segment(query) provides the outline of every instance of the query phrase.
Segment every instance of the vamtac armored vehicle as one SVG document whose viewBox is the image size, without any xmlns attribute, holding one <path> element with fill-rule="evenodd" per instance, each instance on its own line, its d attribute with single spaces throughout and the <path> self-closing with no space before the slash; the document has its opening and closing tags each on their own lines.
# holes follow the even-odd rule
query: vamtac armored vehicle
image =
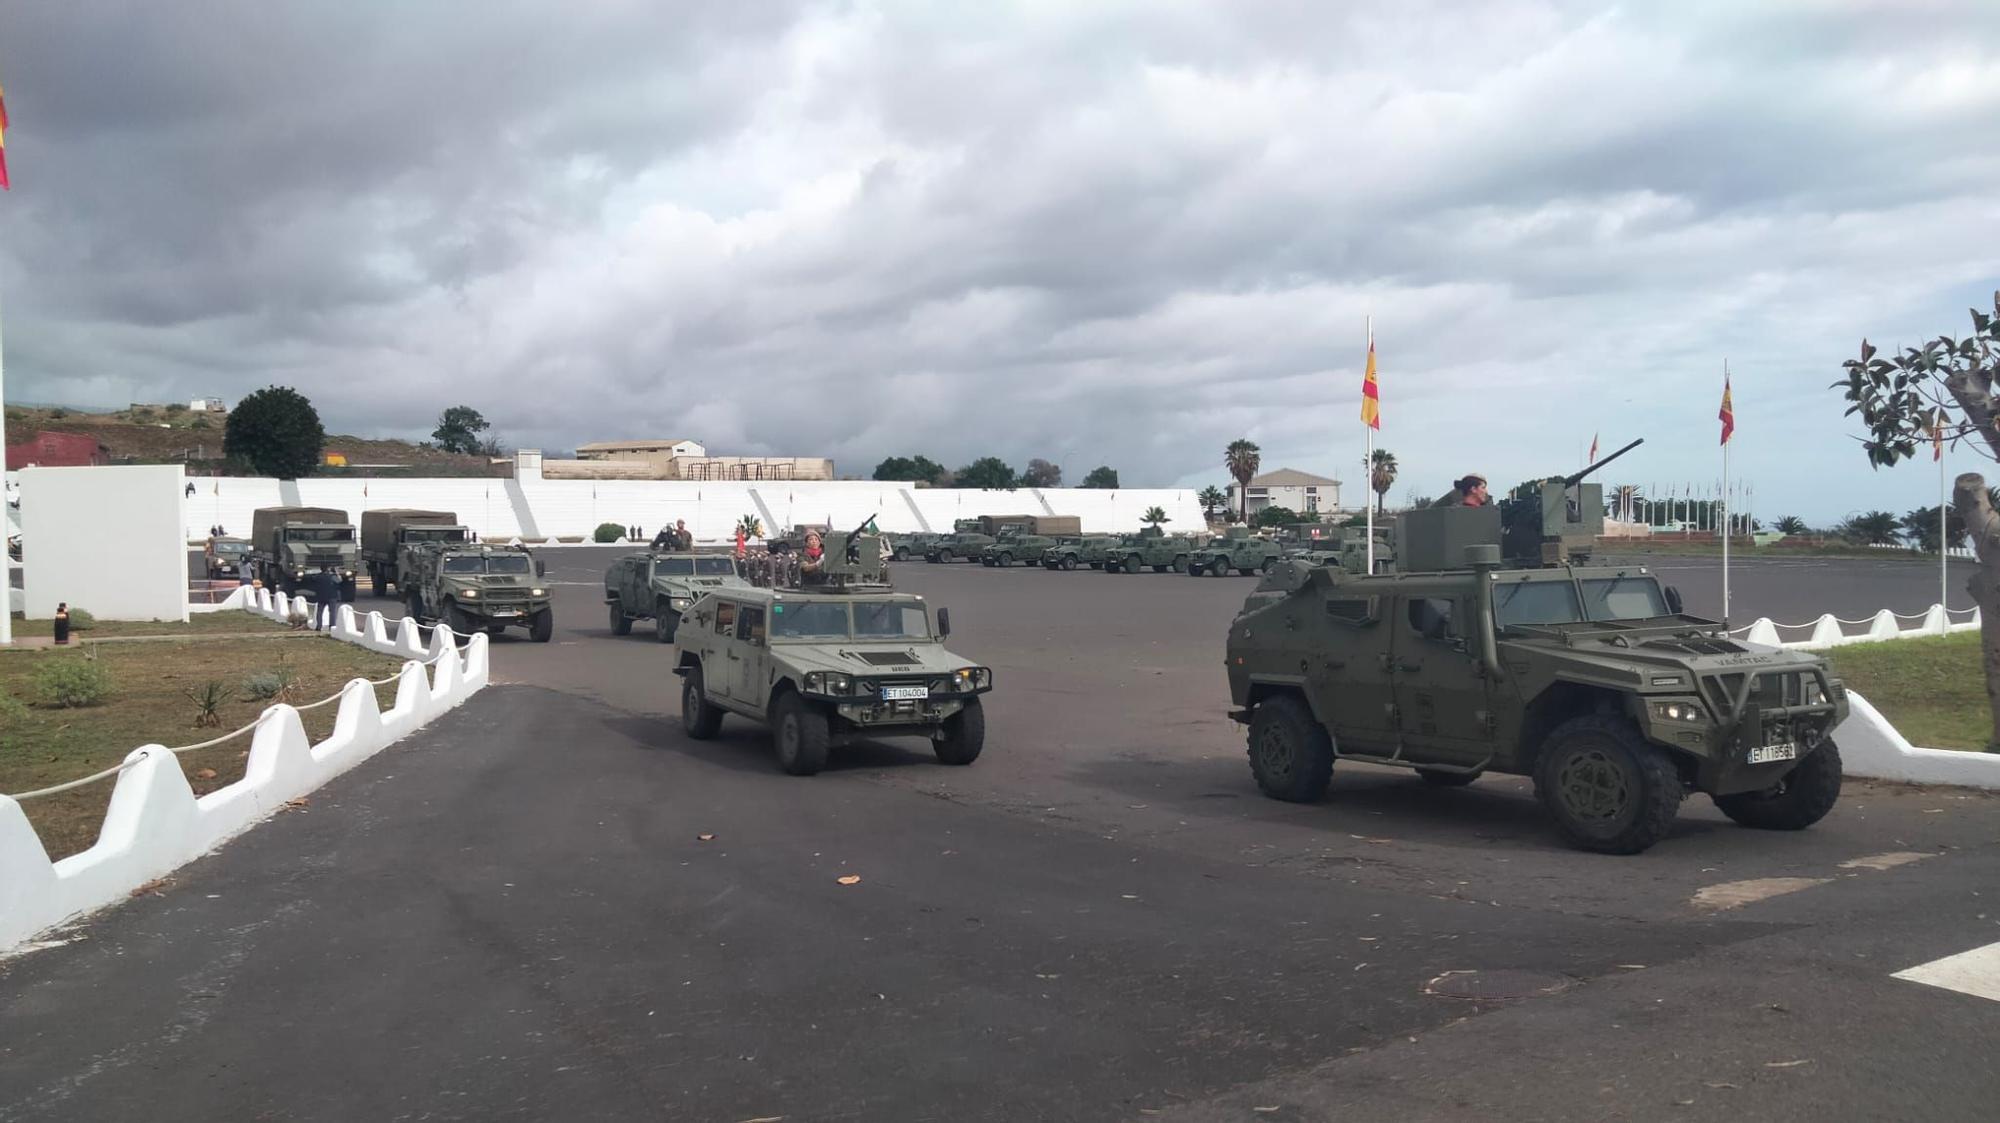
<svg viewBox="0 0 2000 1123">
<path fill-rule="evenodd" d="M 1089 559 L 1094 553 L 1095 565 L 1101 567 L 1104 551 L 1118 541 L 1117 536 L 1101 535 L 1060 536 L 1054 545 L 1044 551 L 1041 560 L 1043 567 L 1050 570 L 1073 570 L 1082 565 L 1093 565 Z"/>
<path fill-rule="evenodd" d="M 1230 526 L 1225 534 L 1211 538 L 1206 545 L 1189 556 L 1185 571 L 1190 575 L 1226 576 L 1232 571 L 1245 575 L 1263 573 L 1285 557 L 1284 547 L 1275 540 L 1254 534 L 1245 525 Z"/>
<path fill-rule="evenodd" d="M 890 587 L 878 539 L 855 532 L 832 544 L 816 570 L 802 572 L 796 587 L 714 588 L 684 612 L 677 636 L 676 674 L 681 675 L 683 728 L 692 739 L 712 739 L 728 714 L 769 726 L 779 767 L 794 775 L 812 775 L 824 767 L 831 749 L 859 738 L 898 735 L 926 736 L 940 763 L 970 765 L 983 749 L 985 726 L 981 697 L 992 688 L 992 671 L 952 653 L 943 645 L 951 630 L 948 611 Z"/>
<path fill-rule="evenodd" d="M 614 560 L 604 573 L 605 601 L 613 634 L 630 635 L 635 619 L 652 619 L 655 637 L 659 643 L 671 643 L 683 613 L 694 602 L 714 589 L 747 587 L 751 584 L 743 577 L 733 556 L 722 554 L 646 552 L 626 554 Z"/>
<path fill-rule="evenodd" d="M 480 629 L 497 636 L 510 627 L 526 627 L 533 642 L 547 643 L 553 634 L 553 610 L 548 590 L 541 581 L 546 566 L 521 546 L 442 542 L 421 542 L 403 546 L 402 591 L 408 615 L 421 622 L 441 621 L 454 632 L 467 636 Z"/>
<path fill-rule="evenodd" d="M 1104 572 L 1135 574 L 1148 567 L 1157 573 L 1185 569 L 1191 554 L 1198 548 L 1194 542 L 1182 535 L 1168 535 L 1157 526 L 1149 526 L 1134 534 L 1127 535 L 1107 550 L 1103 565 Z"/>
<path fill-rule="evenodd" d="M 1058 543 L 1054 536 L 1033 534 L 1004 535 L 980 552 L 980 564 L 990 567 L 1011 567 L 1017 563 L 1028 564 L 1039 562 L 1046 551 Z"/>
<path fill-rule="evenodd" d="M 1397 526 L 1399 574 L 1368 576 L 1288 560 L 1266 575 L 1229 628 L 1226 662 L 1236 721 L 1246 724 L 1252 773 L 1265 794 L 1287 801 L 1316 801 L 1339 759 L 1412 768 L 1430 785 L 1458 787 L 1489 771 L 1533 777 L 1537 797 L 1563 834 L 1579 848 L 1618 855 L 1641 852 L 1667 834 L 1684 796 L 1700 791 L 1740 825 L 1768 829 L 1803 829 L 1826 815 L 1840 795 L 1841 761 L 1831 733 L 1849 713 L 1845 690 L 1818 656 L 1734 641 L 1721 624 L 1683 614 L 1679 596 L 1643 567 L 1582 564 L 1603 519 L 1601 487 L 1581 483 L 1581 474 L 1521 486 L 1497 507 L 1437 507 L 1404 513 Z"/>
</svg>

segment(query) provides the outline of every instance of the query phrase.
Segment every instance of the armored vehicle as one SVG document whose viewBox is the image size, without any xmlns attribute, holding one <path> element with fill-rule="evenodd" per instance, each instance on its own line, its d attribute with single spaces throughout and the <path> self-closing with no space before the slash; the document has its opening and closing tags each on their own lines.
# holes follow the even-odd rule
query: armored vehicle
<svg viewBox="0 0 2000 1123">
<path fill-rule="evenodd" d="M 661 643 L 672 642 L 683 613 L 692 603 L 712 590 L 750 587 L 732 557 L 720 554 L 666 553 L 630 553 L 614 560 L 604 574 L 605 599 L 613 634 L 630 635 L 635 619 L 652 619 L 655 637 Z"/>
<path fill-rule="evenodd" d="M 390 584 L 402 589 L 404 567 L 403 548 L 422 542 L 467 543 L 471 537 L 469 529 L 461 524 L 454 512 L 391 508 L 363 511 L 360 527 L 360 566 L 370 577 L 372 595 L 387 596 Z"/>
<path fill-rule="evenodd" d="M 1028 534 L 1002 537 L 983 549 L 980 556 L 981 563 L 988 566 L 1011 567 L 1018 561 L 1025 564 L 1031 564 L 1040 560 L 1046 551 L 1056 545 L 1056 539 L 1052 536 Z"/>
<path fill-rule="evenodd" d="M 1284 557 L 1284 548 L 1274 540 L 1253 534 L 1247 526 L 1231 526 L 1224 535 L 1213 537 L 1203 548 L 1190 555 L 1185 570 L 1191 575 L 1225 576 L 1232 571 L 1246 575 L 1265 572 Z"/>
<path fill-rule="evenodd" d="M 204 550 L 205 568 L 209 580 L 242 579 L 250 547 L 249 541 L 239 537 L 214 536 L 208 539 Z"/>
<path fill-rule="evenodd" d="M 786 554 L 805 550 L 805 539 L 808 532 L 817 531 L 824 542 L 831 532 L 829 524 L 796 524 L 787 533 L 767 540 L 766 545 L 767 551 L 772 554 Z"/>
<path fill-rule="evenodd" d="M 1084 559 L 1086 552 L 1096 545 L 1100 551 L 1098 556 L 1100 565 L 1103 545 L 1116 541 L 1115 536 L 1068 536 L 1058 537 L 1055 545 L 1044 551 L 1041 561 L 1045 568 L 1051 570 L 1073 570 L 1086 563 Z"/>
<path fill-rule="evenodd" d="M 1097 535 L 1085 539 L 1078 553 L 1078 563 L 1099 571 L 1104 568 L 1107 558 L 1127 541 L 1128 535 Z"/>
<path fill-rule="evenodd" d="M 352 600 L 357 562 L 356 530 L 343 509 L 303 507 L 257 508 L 253 513 L 253 530 L 245 564 L 251 575 L 276 593 L 293 593 L 302 588 L 306 577 L 315 571 L 333 571 L 341 577 L 343 601 Z"/>
<path fill-rule="evenodd" d="M 976 532 L 956 532 L 944 536 L 927 548 L 924 555 L 927 562 L 947 564 L 960 559 L 971 561 L 979 558 L 982 551 L 996 540 L 993 536 Z"/>
<path fill-rule="evenodd" d="M 1236 721 L 1247 724 L 1251 769 L 1262 791 L 1277 799 L 1312 802 L 1324 792 L 1336 759 L 1409 767 L 1433 786 L 1461 786 L 1490 771 L 1533 777 L 1538 798 L 1563 834 L 1579 848 L 1606 853 L 1636 854 L 1663 838 L 1688 792 L 1706 793 L 1729 818 L 1752 828 L 1800 830 L 1823 818 L 1839 797 L 1842 764 L 1831 733 L 1849 713 L 1845 689 L 1819 656 L 1734 641 L 1721 624 L 1683 614 L 1679 596 L 1643 567 L 1580 565 L 1562 549 L 1597 499 L 1586 491 L 1574 521 L 1534 488 L 1496 508 L 1435 508 L 1405 513 L 1399 527 L 1399 574 L 1366 576 L 1286 561 L 1267 574 L 1230 627 L 1226 662 Z"/>
<path fill-rule="evenodd" d="M 921 557 L 928 548 L 943 536 L 937 532 L 924 531 L 896 535 L 889 539 L 889 544 L 892 561 L 907 561 L 913 556 Z"/>
<path fill-rule="evenodd" d="M 793 775 L 812 775 L 825 765 L 831 748 L 860 737 L 915 735 L 928 737 L 940 762 L 970 765 L 984 747 L 982 696 L 992 688 L 992 671 L 953 654 L 943 645 L 951 630 L 947 609 L 932 610 L 921 597 L 896 592 L 889 586 L 877 539 L 855 533 L 828 552 L 819 572 L 803 574 L 800 586 L 789 588 L 720 588 L 707 593 L 686 611 L 677 639 L 677 672 L 682 678 L 682 725 L 691 738 L 710 739 L 729 713 L 770 726 L 779 767 Z"/>
<path fill-rule="evenodd" d="M 548 591 L 541 583 L 545 565 L 520 546 L 427 542 L 405 546 L 406 583 L 401 587 L 408 614 L 421 622 L 441 621 L 456 633 L 467 636 L 480 629 L 497 636 L 509 627 L 525 627 L 535 642 L 548 642 L 553 632 L 553 613 Z"/>
<path fill-rule="evenodd" d="M 1122 538 L 1118 544 L 1107 549 L 1102 568 L 1107 572 L 1138 573 L 1142 567 L 1150 567 L 1156 573 L 1184 569 L 1197 546 L 1189 539 L 1180 535 L 1167 535 L 1156 525 Z"/>
</svg>

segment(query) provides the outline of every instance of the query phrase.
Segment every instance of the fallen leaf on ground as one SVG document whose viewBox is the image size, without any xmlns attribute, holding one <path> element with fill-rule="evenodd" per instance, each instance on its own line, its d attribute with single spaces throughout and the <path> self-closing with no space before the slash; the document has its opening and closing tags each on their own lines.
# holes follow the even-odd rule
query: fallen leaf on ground
<svg viewBox="0 0 2000 1123">
<path fill-rule="evenodd" d="M 1800 1059 L 1791 1061 L 1779 1062 L 1766 1062 L 1764 1067 L 1775 1068 L 1787 1068 L 1796 1067 L 1812 1063 L 1812 1059 Z"/>
<path fill-rule="evenodd" d="M 860 875 L 848 875 L 837 878 L 838 885 L 849 886 L 857 884 L 861 881 Z"/>
<path fill-rule="evenodd" d="M 214 779 L 218 774 L 214 769 L 208 768 L 202 768 L 195 773 L 195 779 L 205 780 Z"/>
<path fill-rule="evenodd" d="M 284 806 L 290 808 L 304 808 L 309 806 L 310 801 L 308 797 L 297 797 L 286 801 Z"/>
</svg>

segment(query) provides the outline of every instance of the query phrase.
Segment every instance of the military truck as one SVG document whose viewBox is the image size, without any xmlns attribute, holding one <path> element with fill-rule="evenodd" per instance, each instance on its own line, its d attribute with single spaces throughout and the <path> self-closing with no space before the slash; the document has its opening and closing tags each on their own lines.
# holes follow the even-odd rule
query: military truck
<svg viewBox="0 0 2000 1123">
<path fill-rule="evenodd" d="M 829 524 L 795 524 L 790 530 L 783 534 L 766 540 L 766 550 L 772 554 L 787 554 L 805 550 L 805 539 L 808 532 L 818 532 L 823 543 L 831 532 Z"/>
<path fill-rule="evenodd" d="M 253 529 L 244 565 L 250 575 L 275 593 L 293 594 L 301 590 L 308 575 L 323 570 L 335 572 L 342 580 L 342 601 L 352 601 L 357 563 L 356 531 L 345 510 L 298 506 L 255 509 L 253 513 Z"/>
<path fill-rule="evenodd" d="M 249 541 L 240 537 L 212 536 L 205 543 L 204 554 L 205 570 L 209 580 L 243 579 L 243 571 L 250 549 Z"/>
<path fill-rule="evenodd" d="M 940 763 L 967 766 L 981 754 L 984 738 L 982 696 L 993 688 L 992 670 L 955 655 L 943 645 L 951 630 L 948 611 L 890 588 L 877 539 L 856 533 L 829 550 L 819 572 L 802 575 L 802 584 L 788 588 L 721 588 L 710 591 L 686 610 L 677 638 L 676 673 L 682 677 L 682 725 L 689 737 L 703 741 L 716 736 L 725 717 L 732 714 L 770 727 L 778 766 L 792 775 L 813 775 L 824 767 L 831 749 L 865 736 L 912 735 L 927 736 Z"/>
<path fill-rule="evenodd" d="M 1284 548 L 1272 539 L 1253 534 L 1247 526 L 1237 525 L 1228 528 L 1225 534 L 1211 538 L 1205 545 L 1190 556 L 1186 564 L 1186 572 L 1191 575 L 1225 576 L 1231 572 L 1247 575 L 1265 572 L 1284 557 Z"/>
<path fill-rule="evenodd" d="M 1017 561 L 1025 564 L 1032 564 L 1039 561 L 1045 552 L 1057 544 L 1056 538 L 1048 535 L 1021 534 L 1003 536 L 983 549 L 980 555 L 981 564 L 991 567 L 1012 567 Z"/>
<path fill-rule="evenodd" d="M 1267 574 L 1229 627 L 1226 663 L 1235 720 L 1247 726 L 1251 771 L 1265 795 L 1288 801 L 1318 800 L 1338 759 L 1411 768 L 1429 785 L 1462 786 L 1491 771 L 1532 777 L 1538 798 L 1562 834 L 1578 848 L 1610 854 L 1640 853 L 1666 835 L 1686 794 L 1706 793 L 1726 816 L 1748 828 L 1802 830 L 1829 813 L 1840 795 L 1841 761 L 1832 733 L 1849 712 L 1845 688 L 1819 656 L 1732 640 L 1723 624 L 1684 614 L 1678 593 L 1642 566 L 1590 566 L 1567 551 L 1603 512 L 1589 484 L 1577 508 L 1549 503 L 1538 485 L 1492 507 L 1407 511 L 1398 526 L 1398 575 L 1366 576 L 1286 561 Z"/>
<path fill-rule="evenodd" d="M 643 552 L 627 554 L 615 559 L 604 573 L 605 596 L 612 633 L 622 636 L 631 633 L 635 620 L 652 619 L 655 637 L 660 644 L 672 642 L 683 613 L 695 600 L 716 589 L 750 587 L 732 556 L 717 554 Z"/>
<path fill-rule="evenodd" d="M 1050 570 L 1073 570 L 1086 563 L 1084 557 L 1095 546 L 1098 550 L 1098 565 L 1102 565 L 1102 548 L 1116 540 L 1116 536 L 1059 536 L 1055 545 L 1044 551 L 1041 560 L 1043 567 Z"/>
<path fill-rule="evenodd" d="M 1198 548 L 1192 540 L 1182 535 L 1167 535 L 1158 526 L 1150 526 L 1134 534 L 1124 536 L 1118 544 L 1108 549 L 1102 566 L 1106 572 L 1138 573 L 1145 566 L 1157 573 L 1185 569 L 1192 553 Z"/>
<path fill-rule="evenodd" d="M 540 582 L 546 567 L 521 546 L 436 542 L 421 542 L 405 546 L 403 593 L 407 614 L 421 622 L 440 622 L 464 637 L 482 629 L 497 636 L 510 627 L 526 627 L 533 642 L 548 643 L 553 631 L 553 609 L 547 588 Z"/>
<path fill-rule="evenodd" d="M 462 526 L 454 512 L 391 508 L 363 511 L 360 527 L 360 568 L 370 576 L 372 596 L 387 597 L 390 584 L 402 589 L 404 566 L 403 552 L 406 546 L 422 542 L 466 543 L 472 538 L 468 527 Z"/>
</svg>

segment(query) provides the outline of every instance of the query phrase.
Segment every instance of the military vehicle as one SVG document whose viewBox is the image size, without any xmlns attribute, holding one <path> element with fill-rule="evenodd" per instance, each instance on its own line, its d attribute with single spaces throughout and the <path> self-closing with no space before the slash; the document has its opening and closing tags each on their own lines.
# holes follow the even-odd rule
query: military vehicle
<svg viewBox="0 0 2000 1123">
<path fill-rule="evenodd" d="M 1116 536 L 1099 535 L 1095 536 L 1059 536 L 1055 545 L 1044 551 L 1041 560 L 1043 566 L 1050 570 L 1072 570 L 1088 564 L 1085 560 L 1086 555 L 1093 547 L 1097 549 L 1098 566 L 1102 565 L 1102 549 L 1118 540 Z"/>
<path fill-rule="evenodd" d="M 1413 768 L 1427 784 L 1458 787 L 1489 771 L 1533 777 L 1538 798 L 1571 844 L 1614 855 L 1642 852 L 1665 835 L 1688 792 L 1706 793 L 1726 816 L 1747 827 L 1796 830 L 1820 820 L 1838 800 L 1842 765 L 1831 733 L 1849 713 L 1845 689 L 1819 656 L 1732 640 L 1723 624 L 1683 614 L 1679 595 L 1642 566 L 1586 566 L 1571 552 L 1603 517 L 1598 486 L 1577 484 L 1581 474 L 1557 480 L 1576 490 L 1575 501 L 1550 504 L 1541 481 L 1518 489 L 1497 507 L 1444 507 L 1406 512 L 1397 526 L 1399 574 L 1368 576 L 1286 561 L 1264 577 L 1229 628 L 1226 662 L 1236 721 L 1247 725 L 1251 770 L 1264 794 L 1293 802 L 1319 799 L 1337 759 Z"/>
<path fill-rule="evenodd" d="M 943 645 L 951 630 L 948 611 L 891 589 L 877 539 L 856 532 L 828 552 L 818 572 L 803 574 L 800 586 L 785 588 L 723 588 L 710 591 L 687 610 L 677 640 L 676 673 L 682 677 L 682 724 L 690 738 L 714 738 L 727 714 L 769 725 L 779 766 L 793 775 L 813 775 L 825 765 L 830 749 L 862 737 L 913 735 L 929 737 L 938 760 L 949 765 L 970 765 L 983 749 L 984 720 L 981 696 L 992 689 L 992 671 L 953 654 Z"/>
<path fill-rule="evenodd" d="M 806 534 L 811 531 L 818 531 L 823 543 L 831 532 L 829 524 L 796 524 L 786 533 L 766 540 L 766 550 L 772 554 L 787 554 L 804 550 Z"/>
<path fill-rule="evenodd" d="M 1368 571 L 1367 530 L 1358 528 L 1345 528 L 1336 540 L 1323 539 L 1311 550 L 1287 554 L 1287 560 L 1298 560 L 1307 564 L 1332 566 L 1353 574 L 1364 574 Z M 1391 541 L 1377 529 L 1374 552 L 1374 572 L 1378 574 L 1395 572 L 1395 552 Z"/>
<path fill-rule="evenodd" d="M 979 561 L 986 566 L 1010 567 L 1018 562 L 1030 564 L 1040 561 L 1045 552 L 1057 544 L 1055 536 L 1027 534 L 1003 536 L 982 550 Z"/>
<path fill-rule="evenodd" d="M 553 612 L 548 590 L 540 582 L 546 567 L 524 547 L 507 545 L 424 542 L 405 546 L 403 595 L 408 615 L 421 622 L 442 622 L 454 632 L 467 636 L 481 629 L 498 636 L 509 627 L 525 627 L 535 642 L 548 642 L 553 633 Z"/>
<path fill-rule="evenodd" d="M 976 532 L 956 532 L 943 536 L 924 551 L 926 562 L 947 564 L 960 559 L 971 561 L 977 560 L 984 549 L 996 540 L 994 536 Z"/>
<path fill-rule="evenodd" d="M 392 584 L 401 590 L 405 547 L 421 542 L 466 543 L 472 538 L 468 527 L 462 526 L 454 512 L 392 508 L 363 511 L 360 527 L 360 568 L 370 576 L 372 596 L 389 596 L 388 589 Z"/>
<path fill-rule="evenodd" d="M 240 537 L 212 536 L 207 541 L 204 551 L 205 569 L 209 580 L 242 579 L 250 548 L 249 541 Z"/>
<path fill-rule="evenodd" d="M 652 619 L 655 637 L 660 643 L 672 642 L 685 609 L 708 592 L 722 588 L 746 588 L 750 586 L 732 556 L 718 554 L 644 552 L 627 554 L 615 559 L 604 573 L 605 600 L 613 634 L 630 635 L 635 620 Z"/>
<path fill-rule="evenodd" d="M 1208 543 L 1188 558 L 1185 568 L 1190 575 L 1224 576 L 1233 571 L 1245 575 L 1265 572 L 1285 556 L 1284 547 L 1274 540 L 1254 534 L 1246 526 L 1236 525 L 1228 528 L 1225 534 L 1211 538 Z"/>
<path fill-rule="evenodd" d="M 1131 535 L 1100 535 L 1086 538 L 1078 554 L 1078 563 L 1094 570 L 1102 570 L 1110 554 L 1123 545 Z"/>
<path fill-rule="evenodd" d="M 292 594 L 301 590 L 308 575 L 322 570 L 335 572 L 342 580 L 342 600 L 353 600 L 357 558 L 356 530 L 343 509 L 300 507 L 257 508 L 253 513 L 253 528 L 245 564 L 250 577 L 276 593 Z"/>
<path fill-rule="evenodd" d="M 1191 554 L 1199 547 L 1190 538 L 1180 535 L 1168 535 L 1156 525 L 1122 537 L 1118 544 L 1108 548 L 1103 563 L 1105 572 L 1137 573 L 1145 566 L 1157 573 L 1185 569 Z"/>
</svg>

